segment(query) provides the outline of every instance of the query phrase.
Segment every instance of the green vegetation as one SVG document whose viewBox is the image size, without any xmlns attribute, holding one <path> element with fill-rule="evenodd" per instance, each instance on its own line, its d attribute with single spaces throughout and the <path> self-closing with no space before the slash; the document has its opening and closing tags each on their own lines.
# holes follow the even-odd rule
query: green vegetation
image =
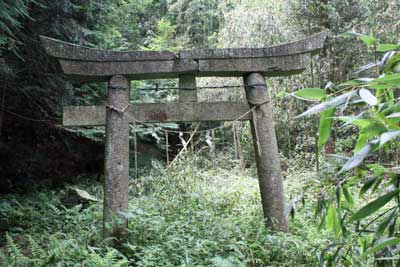
<svg viewBox="0 0 400 267">
<path fill-rule="evenodd" d="M 398 0 L 369 1 L 365 0 L 140 0 L 2 0 L 0 4 L 0 189 L 0 265 L 7 266 L 308 266 L 400 266 L 400 198 L 399 194 L 400 80 L 400 4 Z M 139 179 L 130 179 L 130 208 L 124 215 L 128 220 L 128 232 L 126 238 L 101 240 L 102 201 L 76 205 L 65 200 L 70 188 L 83 189 L 102 200 L 102 184 L 93 180 L 102 175 L 104 127 L 65 129 L 59 126 L 63 105 L 99 105 L 106 100 L 106 84 L 87 84 L 66 79 L 57 64 L 42 51 L 38 36 L 43 35 L 86 46 L 117 50 L 177 50 L 197 48 L 262 47 L 291 41 L 328 29 L 331 34 L 325 46 L 303 74 L 287 78 L 268 78 L 268 89 L 274 105 L 275 123 L 284 174 L 291 233 L 274 233 L 264 227 L 254 164 L 254 153 L 249 124 L 238 124 L 241 148 L 235 154 L 231 127 L 226 127 L 215 132 L 217 159 L 209 159 L 209 135 L 195 135 L 193 147 L 175 166 L 166 171 L 163 160 L 166 144 L 162 127 L 174 130 L 191 130 L 193 125 L 164 124 L 151 127 L 136 124 L 135 131 L 143 153 L 139 153 Z M 131 103 L 177 101 L 177 90 L 154 89 L 177 86 L 177 80 L 132 81 Z M 243 100 L 243 89 L 203 90 L 198 94 L 201 101 Z M 243 82 L 237 79 L 197 78 L 198 86 L 236 85 Z M 183 145 L 178 134 L 170 134 L 169 140 L 171 159 Z M 214 128 L 218 123 L 202 123 L 198 129 Z M 243 163 L 232 159 L 243 156 Z M 250 168 L 240 170 L 239 164 Z"/>
<path fill-rule="evenodd" d="M 324 90 L 315 88 L 307 88 L 297 92 L 293 95 L 310 100 L 324 100 L 303 113 L 299 117 L 321 113 L 320 117 L 318 147 L 319 152 L 328 141 L 334 119 L 343 122 L 342 127 L 358 127 L 358 136 L 354 137 L 355 143 L 353 155 L 349 158 L 338 155 L 328 155 L 342 161 L 320 176 L 323 182 L 322 195 L 318 201 L 317 213 L 326 224 L 328 230 L 334 233 L 336 240 L 326 252 L 332 252 L 328 259 L 334 262 L 342 262 L 353 265 L 360 264 L 364 262 L 353 256 L 358 254 L 360 258 L 365 258 L 369 255 L 375 253 L 377 259 L 389 265 L 391 260 L 400 262 L 396 245 L 400 244 L 398 233 L 398 220 L 400 204 L 400 175 L 398 165 L 398 138 L 400 134 L 399 117 L 400 105 L 397 91 L 400 87 L 400 56 L 393 51 L 400 49 L 397 44 L 381 44 L 372 36 L 350 32 L 343 35 L 347 37 L 356 37 L 377 53 L 385 53 L 380 62 L 373 62 L 362 67 L 359 72 L 363 74 L 362 78 L 357 78 L 337 85 L 333 84 Z M 361 197 L 370 194 L 360 208 L 355 208 L 353 194 L 359 191 Z M 369 69 L 373 70 L 369 77 L 365 77 L 365 72 Z M 372 157 L 377 153 L 385 154 L 385 157 Z M 349 233 L 354 229 L 355 235 Z"/>
<path fill-rule="evenodd" d="M 2 227 L 8 228 L 7 245 L 3 252 L 3 263 L 7 266 L 157 266 L 311 266 L 316 260 L 313 254 L 314 248 L 328 241 L 328 236 L 321 238 L 322 233 L 318 232 L 312 213 L 312 204 L 299 205 L 298 213 L 291 222 L 291 234 L 272 233 L 265 228 L 262 222 L 262 215 L 257 180 L 253 169 L 243 172 L 238 169 L 235 162 L 223 157 L 217 162 L 212 162 L 199 156 L 188 154 L 176 166 L 166 172 L 163 167 L 154 165 L 151 172 L 139 180 L 131 180 L 131 197 L 128 210 L 124 215 L 128 220 L 128 236 L 123 240 L 118 240 L 115 249 L 110 246 L 113 240 L 101 240 L 101 225 L 102 203 L 93 203 L 85 207 L 80 205 L 67 208 L 62 202 L 64 189 L 48 191 L 37 191 L 24 196 L 10 195 L 1 200 L 0 210 Z M 286 183 L 291 194 L 301 193 L 302 185 L 297 182 L 299 173 L 288 173 Z M 101 185 L 89 182 L 73 186 L 86 190 L 101 199 L 102 192 Z"/>
</svg>

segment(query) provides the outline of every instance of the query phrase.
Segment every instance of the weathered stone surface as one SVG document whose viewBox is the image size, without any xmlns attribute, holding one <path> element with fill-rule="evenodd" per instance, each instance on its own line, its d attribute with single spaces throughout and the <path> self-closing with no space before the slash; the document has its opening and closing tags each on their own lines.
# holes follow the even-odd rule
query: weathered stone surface
<svg viewBox="0 0 400 267">
<path fill-rule="evenodd" d="M 65 42 L 44 36 L 40 36 L 43 46 L 48 54 L 54 57 L 58 58 L 81 61 L 109 62 L 111 61 L 115 62 L 132 61 L 172 60 L 178 58 L 174 53 L 167 51 L 135 51 L 125 52 L 105 50 L 95 49 L 85 47 Z"/>
<path fill-rule="evenodd" d="M 106 118 L 106 133 L 105 156 L 104 202 L 104 213 L 103 217 L 104 225 L 104 236 L 116 236 L 125 231 L 125 225 L 120 225 L 115 219 L 116 216 L 120 216 L 119 212 L 128 210 L 128 196 L 129 188 L 128 184 L 129 172 L 129 123 L 125 114 L 117 112 L 114 108 L 121 110 L 125 108 L 129 103 L 130 88 L 130 84 L 129 80 L 122 76 L 115 76 L 109 81 L 108 98 L 108 105 L 113 108 L 107 109 Z"/>
<path fill-rule="evenodd" d="M 199 72 L 198 76 L 228 76 L 233 77 L 235 76 L 240 77 L 247 73 L 257 72 L 261 73 L 265 76 L 281 76 L 300 73 L 306 68 L 311 57 L 310 53 L 305 54 L 300 54 L 289 56 L 276 57 L 256 58 L 225 59 L 219 59 L 199 60 Z"/>
<path fill-rule="evenodd" d="M 190 59 L 186 60 L 175 60 L 153 61 L 136 61 L 114 62 L 102 62 L 80 61 L 74 61 L 61 59 L 60 62 L 62 69 L 65 74 L 77 79 L 87 81 L 106 81 L 111 77 L 115 75 L 123 75 L 131 79 L 146 79 L 169 78 L 176 78 L 181 74 L 198 72 L 198 63 L 195 61 Z"/>
<path fill-rule="evenodd" d="M 323 46 L 324 42 L 328 35 L 328 32 L 324 32 L 318 33 L 301 40 L 293 42 L 275 46 L 262 48 L 238 48 L 216 49 L 210 49 L 190 50 L 182 51 L 178 54 L 180 58 L 191 59 L 227 59 L 250 58 L 254 58 L 275 57 L 299 54 L 308 53 L 318 53 Z"/>
<path fill-rule="evenodd" d="M 179 101 L 182 102 L 197 102 L 198 98 L 197 97 L 196 83 L 196 79 L 195 75 L 191 74 L 188 74 L 184 75 L 180 75 L 179 78 L 179 88 L 182 88 L 182 90 L 179 90 Z"/>
<path fill-rule="evenodd" d="M 241 102 L 217 102 L 207 103 L 187 102 L 185 103 L 157 103 L 133 104 L 126 110 L 126 120 L 132 123 L 136 120 L 149 123 L 164 122 L 218 121 L 231 121 L 236 119 L 241 115 L 245 113 L 249 110 L 249 104 Z M 64 108 L 63 121 L 63 126 L 93 126 L 104 125 L 106 122 L 106 106 L 70 106 Z M 251 114 L 248 114 L 240 120 L 247 120 L 251 119 Z"/>
<path fill-rule="evenodd" d="M 267 76 L 272 76 L 296 74 L 302 72 L 307 66 L 312 54 L 317 53 L 322 47 L 327 36 L 327 32 L 322 32 L 299 41 L 272 47 L 260 48 L 244 48 L 183 51 L 177 54 L 165 51 L 147 51 L 119 52 L 91 49 L 63 42 L 45 37 L 41 37 L 44 46 L 48 54 L 58 58 L 65 74 L 77 79 L 88 81 L 105 81 L 115 75 L 123 75 L 131 79 L 177 78 L 182 75 L 187 74 L 198 76 L 242 76 L 247 73 L 257 72 Z"/>
<path fill-rule="evenodd" d="M 227 77 L 240 77 L 247 73 L 256 72 L 263 73 L 264 76 L 280 76 L 301 73 L 306 68 L 311 57 L 310 53 L 306 54 L 300 54 L 291 56 L 243 59 L 224 59 L 202 60 L 197 61 L 188 59 L 165 61 L 145 61 L 123 62 L 86 62 L 80 61 L 60 60 L 61 66 L 65 74 L 81 80 L 92 81 L 105 81 L 115 75 L 123 75 L 131 79 L 177 78 L 183 75 L 189 75 L 202 77 L 206 76 Z"/>
<path fill-rule="evenodd" d="M 272 112 L 272 105 L 269 100 L 263 75 L 258 73 L 252 73 L 244 77 L 244 81 L 246 85 L 246 98 L 251 106 L 260 105 L 255 109 L 253 118 L 251 121 L 251 126 L 254 145 L 256 153 L 256 162 L 262 202 L 262 206 L 267 226 L 276 229 L 286 231 L 288 230 L 288 223 L 285 214 L 285 207 L 283 183 L 281 172 L 278 148 L 275 134 L 273 117 Z"/>
</svg>

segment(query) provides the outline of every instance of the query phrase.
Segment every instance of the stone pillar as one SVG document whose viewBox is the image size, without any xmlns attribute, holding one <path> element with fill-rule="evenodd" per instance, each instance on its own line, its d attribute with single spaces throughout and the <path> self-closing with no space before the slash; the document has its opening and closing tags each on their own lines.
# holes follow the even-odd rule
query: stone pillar
<svg viewBox="0 0 400 267">
<path fill-rule="evenodd" d="M 179 102 L 197 102 L 198 98 L 197 97 L 196 83 L 196 79 L 195 75 L 191 74 L 185 74 L 179 76 L 179 88 L 182 88 L 182 90 L 179 90 Z"/>
<path fill-rule="evenodd" d="M 259 184 L 261 194 L 262 206 L 266 225 L 272 229 L 288 231 L 288 223 L 284 212 L 285 202 L 284 198 L 283 181 L 281 174 L 281 170 L 272 112 L 272 106 L 267 91 L 265 80 L 262 74 L 258 73 L 252 73 L 244 76 L 244 81 L 246 88 L 246 97 L 251 107 L 259 105 L 253 112 L 253 118 L 251 122 L 251 126 L 256 156 L 256 160 Z"/>
<path fill-rule="evenodd" d="M 108 85 L 108 102 L 106 116 L 106 133 L 105 156 L 105 169 L 104 192 L 104 211 L 103 215 L 104 227 L 104 236 L 117 236 L 123 234 L 126 224 L 124 221 L 115 220 L 118 215 L 118 212 L 127 210 L 128 206 L 128 200 L 129 156 L 129 122 L 127 116 L 123 113 L 129 104 L 130 86 L 130 82 L 126 77 L 117 75 L 111 78 Z"/>
</svg>

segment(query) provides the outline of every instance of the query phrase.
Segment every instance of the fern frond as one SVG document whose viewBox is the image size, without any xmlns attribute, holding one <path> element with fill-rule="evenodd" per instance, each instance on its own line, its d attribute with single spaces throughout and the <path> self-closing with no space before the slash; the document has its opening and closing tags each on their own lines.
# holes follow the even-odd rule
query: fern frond
<svg viewBox="0 0 400 267">
<path fill-rule="evenodd" d="M 11 264 L 11 266 L 21 267 L 25 266 L 29 266 L 29 258 L 24 255 L 23 256 L 22 250 L 15 242 L 11 236 L 7 233 L 6 233 L 7 255 L 9 257 L 9 261 Z"/>
<path fill-rule="evenodd" d="M 29 247 L 30 245 L 30 250 L 32 257 L 32 258 L 40 260 L 44 258 L 45 256 L 45 252 L 41 246 L 29 235 L 28 237 Z"/>
</svg>

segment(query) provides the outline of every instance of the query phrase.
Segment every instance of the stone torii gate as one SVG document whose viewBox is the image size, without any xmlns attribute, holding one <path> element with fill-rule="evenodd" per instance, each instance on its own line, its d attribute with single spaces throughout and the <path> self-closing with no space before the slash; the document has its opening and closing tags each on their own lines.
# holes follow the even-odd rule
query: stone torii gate
<svg viewBox="0 0 400 267">
<path fill-rule="evenodd" d="M 234 120 L 251 109 L 254 111 L 244 116 L 241 120 L 250 120 L 256 155 L 256 161 L 263 211 L 267 226 L 285 231 L 289 227 L 284 211 L 285 204 L 280 164 L 272 114 L 272 108 L 267 91 L 264 76 L 286 76 L 300 73 L 306 69 L 313 55 L 319 52 L 327 36 L 327 32 L 322 32 L 299 41 L 271 47 L 261 48 L 210 49 L 182 51 L 177 53 L 165 51 L 143 51 L 121 52 L 92 49 L 41 36 L 42 43 L 48 54 L 58 59 L 64 73 L 69 77 L 83 81 L 108 82 L 108 106 L 84 106 L 64 108 L 63 125 L 68 126 L 83 126 L 106 125 L 104 201 L 104 224 L 112 223 L 114 216 L 128 208 L 129 133 L 129 124 L 134 122 L 132 118 L 142 122 L 156 122 L 229 121 Z M 196 78 L 205 76 L 226 77 L 244 77 L 247 103 L 241 102 L 224 102 L 202 103 L 197 101 Z M 157 79 L 160 78 L 179 78 L 179 87 L 186 90 L 179 90 L 179 103 L 153 103 L 129 104 L 130 88 L 130 80 Z M 112 235 L 123 229 L 123 225 L 113 224 L 108 233 Z"/>
</svg>

